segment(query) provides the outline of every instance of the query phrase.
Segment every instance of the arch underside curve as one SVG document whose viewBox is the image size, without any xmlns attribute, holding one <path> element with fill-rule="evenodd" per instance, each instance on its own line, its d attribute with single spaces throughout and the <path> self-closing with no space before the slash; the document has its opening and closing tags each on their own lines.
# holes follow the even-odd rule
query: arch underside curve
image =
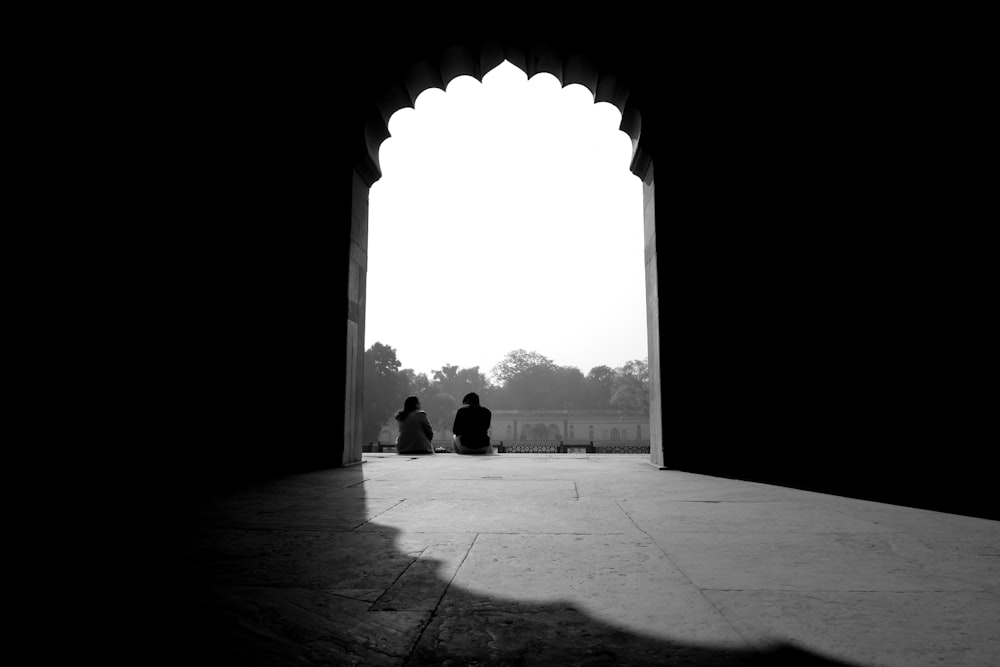
<svg viewBox="0 0 1000 667">
<path fill-rule="evenodd" d="M 641 142 L 641 116 L 636 104 L 630 102 L 631 87 L 616 72 L 577 52 L 564 54 L 543 45 L 528 47 L 492 42 L 486 42 L 475 46 L 457 45 L 444 50 L 436 58 L 415 60 L 379 90 L 364 119 L 364 139 L 363 154 L 359 157 L 358 171 L 369 186 L 381 178 L 379 147 L 390 135 L 388 128 L 389 119 L 397 110 L 414 106 L 418 96 L 427 89 L 436 88 L 444 90 L 451 81 L 460 76 L 471 76 L 481 82 L 484 75 L 506 60 L 525 72 L 529 79 L 539 73 L 550 73 L 564 86 L 575 84 L 584 85 L 594 96 L 594 101 L 611 103 L 622 113 L 619 129 L 630 137 L 632 144 L 631 171 L 644 180 L 650 159 Z"/>
</svg>

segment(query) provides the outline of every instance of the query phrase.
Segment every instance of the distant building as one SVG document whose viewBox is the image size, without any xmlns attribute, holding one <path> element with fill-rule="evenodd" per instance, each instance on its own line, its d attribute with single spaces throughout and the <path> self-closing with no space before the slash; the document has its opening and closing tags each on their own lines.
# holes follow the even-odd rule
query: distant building
<svg viewBox="0 0 1000 667">
<path fill-rule="evenodd" d="M 605 443 L 627 442 L 636 443 L 649 443 L 649 416 L 641 414 L 610 410 L 492 410 L 492 425 L 489 433 L 493 444 L 522 442 Z M 380 442 L 387 443 L 395 442 L 397 432 L 395 420 L 390 420 L 380 432 Z M 447 430 L 435 432 L 434 441 L 451 443 L 452 434 Z"/>
<path fill-rule="evenodd" d="M 649 416 L 612 410 L 518 411 L 495 410 L 493 414 L 491 436 L 493 442 L 560 441 L 567 443 L 606 442 L 649 442 Z"/>
</svg>

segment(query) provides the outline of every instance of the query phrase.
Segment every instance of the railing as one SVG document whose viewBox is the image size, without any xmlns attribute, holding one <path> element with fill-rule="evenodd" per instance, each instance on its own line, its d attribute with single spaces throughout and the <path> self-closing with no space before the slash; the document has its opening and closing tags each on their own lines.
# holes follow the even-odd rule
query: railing
<svg viewBox="0 0 1000 667">
<path fill-rule="evenodd" d="M 573 441 L 492 441 L 493 449 L 499 453 L 553 454 L 572 452 L 595 454 L 650 454 L 650 441 Z M 384 443 L 380 445 L 369 443 L 363 446 L 363 452 L 395 452 L 394 444 Z M 440 442 L 436 441 L 432 443 L 435 448 L 442 447 L 449 451 L 453 450 L 450 442 Z"/>
<path fill-rule="evenodd" d="M 543 453 L 548 454 L 563 453 L 585 447 L 586 453 L 595 454 L 650 454 L 650 441 L 608 441 L 522 441 L 512 442 L 502 441 L 492 443 L 499 453 Z"/>
<path fill-rule="evenodd" d="M 560 446 L 558 442 L 540 442 L 520 441 L 522 442 L 500 443 L 495 444 L 497 451 L 501 453 L 560 453 Z"/>
<path fill-rule="evenodd" d="M 647 441 L 621 441 L 617 442 L 611 441 L 606 442 L 595 443 L 596 454 L 650 454 L 650 443 Z"/>
</svg>

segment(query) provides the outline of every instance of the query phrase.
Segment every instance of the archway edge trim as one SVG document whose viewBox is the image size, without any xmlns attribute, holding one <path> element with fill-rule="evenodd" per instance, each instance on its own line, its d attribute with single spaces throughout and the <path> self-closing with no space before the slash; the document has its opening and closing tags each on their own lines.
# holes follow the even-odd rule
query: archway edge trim
<svg viewBox="0 0 1000 667">
<path fill-rule="evenodd" d="M 526 47 L 515 44 L 500 44 L 493 40 L 474 45 L 453 45 L 442 51 L 438 57 L 417 59 L 403 64 L 402 75 L 380 83 L 371 111 L 364 119 L 364 151 L 358 168 L 369 187 L 382 177 L 379 152 L 382 143 L 389 138 L 388 121 L 395 112 L 404 108 L 415 108 L 416 97 L 429 88 L 445 89 L 458 76 L 471 76 L 482 83 L 484 75 L 506 60 L 525 72 L 529 78 L 541 73 L 552 74 L 563 87 L 572 84 L 584 85 L 594 96 L 594 103 L 606 102 L 614 105 L 622 115 L 618 130 L 628 134 L 632 144 L 631 171 L 644 181 L 650 160 L 641 144 L 642 115 L 636 105 L 629 103 L 630 89 L 620 73 L 601 67 L 588 55 L 575 51 L 565 55 L 541 43 Z"/>
</svg>

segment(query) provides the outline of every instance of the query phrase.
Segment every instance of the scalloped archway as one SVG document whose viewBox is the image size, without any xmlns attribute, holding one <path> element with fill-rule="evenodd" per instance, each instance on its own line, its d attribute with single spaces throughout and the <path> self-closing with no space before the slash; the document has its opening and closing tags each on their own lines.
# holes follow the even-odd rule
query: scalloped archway
<svg viewBox="0 0 1000 667">
<path fill-rule="evenodd" d="M 484 75 L 506 60 L 524 71 L 529 78 L 541 72 L 552 74 L 564 87 L 573 83 L 585 86 L 594 96 L 595 103 L 606 102 L 614 105 L 623 116 L 619 128 L 632 140 L 632 172 L 644 181 L 651 160 L 641 146 L 641 113 L 635 104 L 629 102 L 630 88 L 616 73 L 601 67 L 582 54 L 562 55 L 544 46 L 529 48 L 484 44 L 477 48 L 457 46 L 445 50 L 437 62 L 422 60 L 413 63 L 394 81 L 388 82 L 380 92 L 365 120 L 364 135 L 365 152 L 359 161 L 358 169 L 369 187 L 382 176 L 378 154 L 380 145 L 389 137 L 388 123 L 392 115 L 401 108 L 414 107 L 418 95 L 430 88 L 445 89 L 452 80 L 460 76 L 471 76 L 481 82 Z"/>
<path fill-rule="evenodd" d="M 659 315 L 655 231 L 655 189 L 652 157 L 643 144 L 641 102 L 636 102 L 628 81 L 612 68 L 579 52 L 563 52 L 543 44 L 524 45 L 485 42 L 473 45 L 457 45 L 446 49 L 433 58 L 421 58 L 412 61 L 375 91 L 363 118 L 363 141 L 355 159 L 348 289 L 348 316 L 343 465 L 360 462 L 362 449 L 361 425 L 366 275 L 367 271 L 368 189 L 381 177 L 378 148 L 390 135 L 388 128 L 389 119 L 397 110 L 414 106 L 418 95 L 430 88 L 445 89 L 450 81 L 460 76 L 471 76 L 481 82 L 484 75 L 507 59 L 530 77 L 543 72 L 551 74 L 564 86 L 575 83 L 585 86 L 594 96 L 594 101 L 611 103 L 622 113 L 619 129 L 628 135 L 632 144 L 631 171 L 643 182 L 643 202 L 647 316 L 650 375 L 650 419 L 651 463 L 663 467 L 659 358 Z"/>
</svg>

